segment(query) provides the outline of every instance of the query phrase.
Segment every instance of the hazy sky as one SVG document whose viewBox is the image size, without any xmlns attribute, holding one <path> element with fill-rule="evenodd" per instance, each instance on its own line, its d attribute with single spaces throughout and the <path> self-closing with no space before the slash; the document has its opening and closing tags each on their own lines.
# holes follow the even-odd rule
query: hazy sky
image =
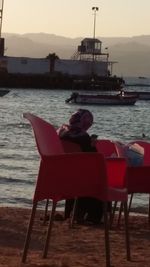
<svg viewBox="0 0 150 267">
<path fill-rule="evenodd" d="M 69 37 L 74 37 L 93 36 L 93 23 L 94 15 L 93 17 L 92 7 L 95 6 L 99 7 L 96 18 L 96 35 L 104 37 L 123 36 L 150 35 L 150 0 L 5 0 L 4 3 L 3 17 L 2 32 L 17 33 L 29 33 L 44 32 Z"/>
</svg>

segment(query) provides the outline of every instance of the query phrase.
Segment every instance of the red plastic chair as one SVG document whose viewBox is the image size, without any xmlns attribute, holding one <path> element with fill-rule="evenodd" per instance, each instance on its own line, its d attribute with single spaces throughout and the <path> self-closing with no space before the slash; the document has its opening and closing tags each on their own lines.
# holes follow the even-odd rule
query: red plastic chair
<svg viewBox="0 0 150 267">
<path fill-rule="evenodd" d="M 134 140 L 136 141 L 129 142 L 128 145 L 136 143 L 140 145 L 144 148 L 144 156 L 143 165 L 141 166 L 131 166 L 127 168 L 127 181 L 128 193 L 131 195 L 128 207 L 128 213 L 130 212 L 134 193 L 150 193 L 150 143 L 143 140 Z M 116 148 L 118 152 L 118 155 L 121 156 L 123 155 L 123 150 L 119 144 L 117 142 L 116 144 Z M 148 218 L 150 224 L 150 195 L 149 197 L 149 207 Z M 118 220 L 118 224 L 120 223 L 122 207 L 120 207 L 120 210 Z"/>
<path fill-rule="evenodd" d="M 150 143 L 143 140 L 135 140 L 133 141 L 128 143 L 128 145 L 136 143 L 140 145 L 144 148 L 144 158 L 143 165 L 141 166 L 132 167 L 128 167 L 127 176 L 128 186 L 127 184 L 128 190 L 129 195 L 130 193 L 130 198 L 128 208 L 128 213 L 130 212 L 134 193 L 150 193 Z M 110 140 L 98 140 L 97 143 L 97 147 L 98 151 L 103 153 L 105 157 L 106 155 L 107 157 L 111 156 L 114 152 L 114 156 L 115 154 L 119 157 L 124 157 L 124 152 L 122 148 L 118 142 L 114 142 Z M 114 214 L 116 209 L 117 203 L 115 202 L 112 216 L 111 221 L 113 221 Z M 118 219 L 118 225 L 120 222 L 122 208 L 122 205 L 120 208 Z M 149 205 L 148 218 L 150 224 L 150 195 L 149 197 Z"/>
<path fill-rule="evenodd" d="M 132 196 L 130 200 L 129 207 L 129 211 L 131 208 L 132 200 L 134 192 L 135 193 L 150 193 L 150 143 L 142 140 L 138 140 L 128 143 L 131 144 L 136 143 L 140 145 L 144 148 L 144 156 L 143 165 L 141 166 L 132 167 L 128 167 L 127 177 L 128 185 L 128 191 L 131 195 Z M 149 197 L 149 205 L 148 218 L 150 224 L 150 195 Z"/>
<path fill-rule="evenodd" d="M 38 150 L 41 158 L 38 176 L 33 199 L 33 205 L 25 242 L 22 258 L 22 262 L 26 261 L 35 216 L 38 202 L 47 199 L 52 199 L 52 210 L 47 233 L 43 254 L 43 258 L 47 257 L 48 250 L 54 215 L 57 202 L 61 200 L 79 197 L 94 197 L 100 199 L 105 202 L 104 209 L 105 241 L 106 261 L 106 266 L 110 267 L 109 231 L 107 213 L 107 201 L 123 201 L 124 205 L 127 254 L 127 259 L 130 260 L 130 252 L 128 228 L 127 199 L 127 189 L 123 186 L 125 181 L 126 163 L 123 159 L 111 159 L 106 161 L 101 153 L 65 153 L 60 140 L 54 128 L 51 124 L 36 116 L 28 113 L 23 116 L 30 121 L 33 129 Z M 115 189 L 115 177 L 112 171 L 118 172 L 119 177 L 122 177 L 122 185 Z"/>
</svg>

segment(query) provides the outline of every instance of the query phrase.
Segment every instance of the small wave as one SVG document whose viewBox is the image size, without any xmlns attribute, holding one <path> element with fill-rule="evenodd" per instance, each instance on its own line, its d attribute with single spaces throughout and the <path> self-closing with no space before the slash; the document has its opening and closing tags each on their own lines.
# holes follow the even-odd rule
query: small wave
<svg viewBox="0 0 150 267">
<path fill-rule="evenodd" d="M 18 166 L 20 167 L 11 165 L 6 165 L 2 164 L 1 166 L 1 170 L 15 170 L 18 171 L 16 170 L 24 171 L 28 169 L 26 167 L 22 167 Z"/>
<path fill-rule="evenodd" d="M 9 184 L 7 183 L 22 185 L 20 184 L 33 185 L 36 183 L 34 181 L 28 180 L 24 180 L 11 178 L 1 177 L 0 175 L 0 184 Z"/>
<path fill-rule="evenodd" d="M 32 199 L 24 198 L 25 197 L 6 198 L 2 197 L 1 199 L 0 197 L 0 206 L 5 206 L 16 207 L 27 208 L 31 208 L 32 206 Z M 64 201 L 60 201 L 57 205 L 57 209 L 59 210 L 63 210 L 64 208 Z M 45 209 L 45 200 L 42 201 L 38 203 L 38 208 L 43 209 Z M 52 201 L 50 201 L 49 206 L 50 210 L 52 206 Z"/>
<path fill-rule="evenodd" d="M 5 153 L 1 154 L 0 155 L 0 159 L 4 160 L 8 160 L 12 159 L 13 161 L 17 161 L 21 162 L 22 161 L 26 161 L 27 163 L 32 161 L 36 161 L 36 163 L 39 158 L 38 156 L 33 153 L 33 155 L 28 155 L 30 156 L 19 154 L 10 154 L 12 155 L 8 154 L 3 154 Z"/>
<path fill-rule="evenodd" d="M 12 129 L 13 128 L 29 129 L 31 128 L 30 124 L 20 122 L 18 123 L 7 123 L 6 126 L 7 127 Z M 5 125 L 5 122 L 4 123 Z"/>
<path fill-rule="evenodd" d="M 32 206 L 32 199 L 20 198 L 6 198 L 2 197 L 4 198 L 0 198 L 0 204 L 1 206 L 14 207 L 18 207 L 31 208 Z M 7 202 L 7 206 L 6 204 Z"/>
</svg>

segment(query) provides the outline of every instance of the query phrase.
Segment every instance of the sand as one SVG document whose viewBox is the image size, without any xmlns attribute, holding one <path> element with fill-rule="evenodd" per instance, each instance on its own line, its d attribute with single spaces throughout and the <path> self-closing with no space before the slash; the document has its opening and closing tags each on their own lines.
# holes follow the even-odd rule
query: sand
<svg viewBox="0 0 150 267">
<path fill-rule="evenodd" d="M 91 226 L 76 225 L 73 229 L 69 229 L 68 221 L 55 221 L 54 224 L 48 257 L 47 259 L 42 259 L 42 250 L 44 242 L 44 234 L 46 233 L 47 225 L 46 223 L 45 227 L 40 219 L 43 215 L 43 211 L 38 211 L 36 218 L 29 252 L 26 264 L 21 264 L 21 257 L 30 211 L 29 209 L 12 208 L 0 207 L 0 267 L 14 267 L 21 266 L 34 267 L 38 266 L 45 267 L 105 267 L 104 232 L 103 225 L 97 227 Z M 125 241 L 123 219 L 119 228 L 119 230 L 116 226 L 115 222 L 113 228 L 110 232 L 111 258 L 112 266 L 121 267 L 146 267 L 150 266 L 150 225 L 149 227 L 147 216 L 138 215 L 134 216 L 130 215 L 130 231 L 131 251 L 132 261 L 130 262 L 126 260 Z"/>
</svg>

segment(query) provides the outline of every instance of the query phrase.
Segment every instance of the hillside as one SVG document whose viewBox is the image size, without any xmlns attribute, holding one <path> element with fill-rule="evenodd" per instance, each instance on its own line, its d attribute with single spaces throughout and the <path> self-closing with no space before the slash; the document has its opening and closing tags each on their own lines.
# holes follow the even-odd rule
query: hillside
<svg viewBox="0 0 150 267">
<path fill-rule="evenodd" d="M 150 35 L 145 36 L 123 37 L 96 37 L 102 41 L 102 48 L 104 53 L 106 47 L 108 47 L 108 51 L 110 55 L 110 61 L 118 61 L 118 64 L 114 64 L 113 70 L 113 74 L 121 75 L 126 76 L 150 76 Z M 69 38 L 53 34 L 41 33 L 29 33 L 21 35 L 17 34 L 12 34 L 6 33 L 2 36 L 5 38 L 5 55 L 9 56 L 36 57 L 40 58 L 45 57 L 50 53 L 55 53 L 61 58 L 70 58 L 76 50 L 81 40 L 85 37 L 73 38 Z"/>
</svg>

